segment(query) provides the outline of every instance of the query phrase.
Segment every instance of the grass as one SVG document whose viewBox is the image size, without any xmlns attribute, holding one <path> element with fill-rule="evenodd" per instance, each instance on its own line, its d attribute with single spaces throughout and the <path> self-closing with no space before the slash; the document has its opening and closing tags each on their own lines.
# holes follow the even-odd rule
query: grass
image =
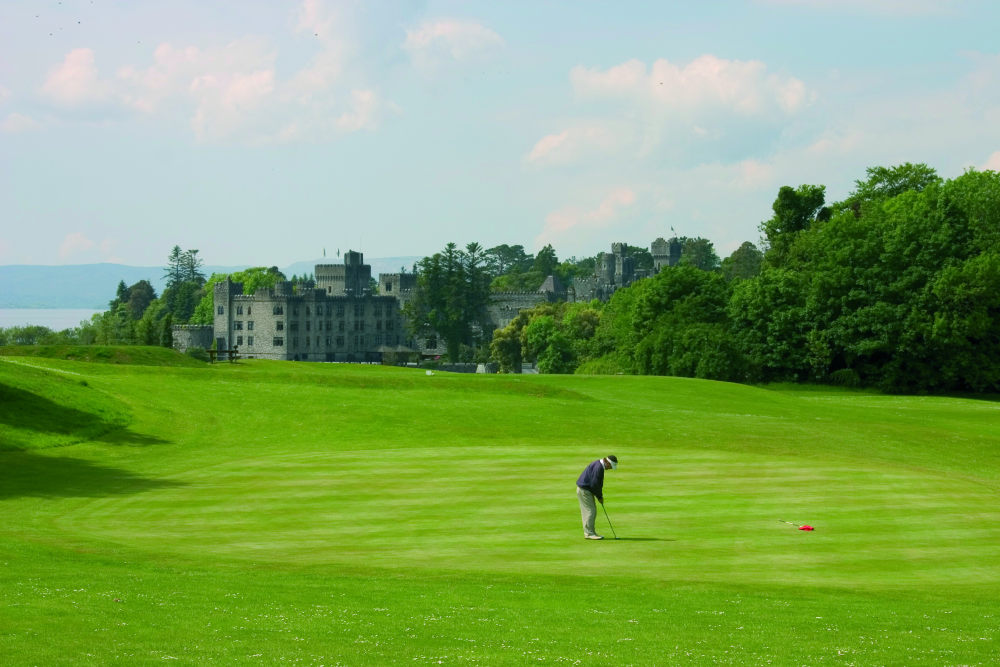
<svg viewBox="0 0 1000 667">
<path fill-rule="evenodd" d="M 836 389 L 755 387 L 672 378 L 428 375 L 411 369 L 256 361 L 187 367 L 5 358 L 0 363 L 0 511 L 0 652 L 6 664 L 142 664 L 174 659 L 182 663 L 423 664 L 994 664 L 1000 659 L 995 602 L 1000 592 L 1000 446 L 998 402 L 958 398 L 898 397 Z M 584 542 L 572 482 L 588 462 L 609 452 L 623 462 L 606 480 L 606 506 L 620 540 Z M 780 520 L 812 524 L 816 532 L 797 531 Z"/>
</svg>

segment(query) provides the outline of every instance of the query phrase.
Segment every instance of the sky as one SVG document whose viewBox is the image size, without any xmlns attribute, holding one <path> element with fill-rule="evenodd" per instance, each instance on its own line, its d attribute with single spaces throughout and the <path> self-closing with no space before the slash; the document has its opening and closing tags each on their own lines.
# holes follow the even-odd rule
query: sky
<svg viewBox="0 0 1000 667">
<path fill-rule="evenodd" d="M 845 198 L 868 167 L 924 162 L 949 179 L 968 169 L 1000 169 L 1000 2 L 968 0 L 764 0 L 685 2 L 538 2 L 291 0 L 4 0 L 0 5 L 0 264 L 164 264 L 172 246 L 197 250 L 207 265 L 283 265 L 354 249 L 370 258 L 430 255 L 449 243 L 522 244 L 531 253 L 550 243 L 561 259 L 592 256 L 618 241 L 646 247 L 659 236 L 705 237 L 723 258 L 746 241 L 755 242 L 781 185 L 825 184 L 828 202 Z"/>
</svg>

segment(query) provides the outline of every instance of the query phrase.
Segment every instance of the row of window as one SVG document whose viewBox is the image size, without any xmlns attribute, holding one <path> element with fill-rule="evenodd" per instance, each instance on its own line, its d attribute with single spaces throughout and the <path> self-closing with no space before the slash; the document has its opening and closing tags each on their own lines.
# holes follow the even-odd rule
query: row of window
<svg viewBox="0 0 1000 667">
<path fill-rule="evenodd" d="M 365 331 L 365 320 L 355 320 L 353 323 L 353 330 L 362 332 Z M 244 328 L 244 321 L 240 320 L 233 320 L 233 329 L 241 332 Z M 393 320 L 386 320 L 384 324 L 385 331 L 394 331 L 394 324 Z M 299 331 L 299 322 L 289 322 L 289 331 Z M 284 321 L 277 321 L 274 328 L 278 331 L 284 331 Z M 376 331 L 383 331 L 383 321 L 377 320 L 375 324 Z M 345 322 L 341 319 L 338 323 L 338 331 L 345 332 Z M 248 320 L 246 323 L 246 330 L 254 330 L 254 321 Z M 332 331 L 333 329 L 331 320 L 326 320 L 326 331 Z M 323 321 L 317 323 L 317 330 L 323 331 Z M 305 331 L 311 331 L 311 322 L 306 322 Z"/>
<path fill-rule="evenodd" d="M 384 344 L 399 344 L 399 336 L 385 336 L 383 341 L 383 335 L 374 335 L 371 340 L 371 344 L 376 346 Z M 356 349 L 366 345 L 366 340 L 364 336 L 354 336 L 354 345 Z M 280 347 L 284 346 L 284 337 L 276 337 L 271 340 L 274 347 Z M 335 339 L 336 346 L 342 349 L 345 345 L 345 336 L 337 336 Z M 291 347 L 295 348 L 299 347 L 299 337 L 292 337 L 290 341 Z M 244 345 L 244 337 L 237 334 L 235 344 L 238 347 Z M 326 336 L 324 341 L 328 349 L 334 341 L 334 337 Z M 254 346 L 254 336 L 248 336 L 246 339 L 246 345 L 250 347 Z M 310 347 L 311 337 L 304 337 L 303 341 L 306 348 Z M 317 336 L 315 339 L 315 347 L 321 347 L 321 337 Z"/>
<path fill-rule="evenodd" d="M 335 310 L 338 317 L 343 317 L 345 314 L 345 304 L 339 303 L 334 306 L 331 306 L 326 309 L 326 315 L 333 315 Z M 365 313 L 365 302 L 354 303 L 354 313 L 355 317 L 363 317 Z M 373 313 L 375 317 L 382 317 L 383 313 L 383 304 L 375 304 L 373 308 Z M 284 315 L 283 305 L 274 305 L 272 309 L 272 314 L 277 315 Z M 320 317 L 325 313 L 322 305 L 315 306 L 315 314 Z M 241 304 L 236 306 L 236 315 L 244 315 L 244 308 Z M 392 315 L 392 308 L 391 304 L 385 304 L 385 315 Z M 291 308 L 291 312 L 292 316 L 298 316 L 299 310 L 297 306 Z M 223 304 L 217 307 L 217 314 L 222 315 L 225 313 Z M 305 316 L 311 316 L 311 308 L 306 305 L 305 310 Z M 247 304 L 246 309 L 246 315 L 252 314 L 252 306 Z"/>
</svg>

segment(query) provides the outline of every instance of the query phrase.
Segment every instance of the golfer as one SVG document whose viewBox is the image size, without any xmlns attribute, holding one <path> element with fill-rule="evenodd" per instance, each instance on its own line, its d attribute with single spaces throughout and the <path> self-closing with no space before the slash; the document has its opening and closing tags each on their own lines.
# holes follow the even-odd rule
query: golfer
<svg viewBox="0 0 1000 667">
<path fill-rule="evenodd" d="M 580 506 L 585 539 L 600 540 L 604 538 L 595 531 L 596 508 L 595 499 L 603 505 L 603 486 L 605 470 L 613 470 L 617 468 L 618 460 L 616 456 L 612 455 L 594 461 L 585 468 L 577 481 L 577 494 Z"/>
</svg>

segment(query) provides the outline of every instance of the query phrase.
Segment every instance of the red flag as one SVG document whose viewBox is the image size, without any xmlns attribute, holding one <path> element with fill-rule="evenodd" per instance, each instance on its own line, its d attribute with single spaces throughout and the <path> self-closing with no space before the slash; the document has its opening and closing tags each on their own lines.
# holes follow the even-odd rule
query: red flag
<svg viewBox="0 0 1000 667">
<path fill-rule="evenodd" d="M 812 531 L 815 529 L 811 526 L 807 525 L 799 526 L 799 530 L 808 531 Z"/>
</svg>

